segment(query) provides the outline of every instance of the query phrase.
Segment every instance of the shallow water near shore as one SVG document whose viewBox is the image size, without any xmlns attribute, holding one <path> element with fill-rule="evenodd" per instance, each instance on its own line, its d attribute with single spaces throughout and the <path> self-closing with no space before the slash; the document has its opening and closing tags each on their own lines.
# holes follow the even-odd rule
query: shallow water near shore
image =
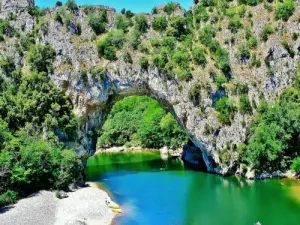
<svg viewBox="0 0 300 225">
<path fill-rule="evenodd" d="M 181 160 L 177 159 L 161 160 L 159 152 L 151 152 L 137 153 L 128 152 L 124 153 L 105 153 L 99 154 L 89 159 L 86 168 L 87 179 L 91 181 L 99 181 L 111 194 L 114 201 L 121 205 L 124 213 L 115 219 L 115 225 L 154 225 L 191 225 L 202 224 L 217 225 L 221 224 L 239 225 L 254 224 L 259 221 L 263 225 L 300 225 L 300 215 L 300 182 L 286 179 L 280 180 L 274 179 L 262 181 L 248 181 L 243 178 L 235 177 L 222 177 L 218 175 L 204 173 L 187 169 Z"/>
</svg>

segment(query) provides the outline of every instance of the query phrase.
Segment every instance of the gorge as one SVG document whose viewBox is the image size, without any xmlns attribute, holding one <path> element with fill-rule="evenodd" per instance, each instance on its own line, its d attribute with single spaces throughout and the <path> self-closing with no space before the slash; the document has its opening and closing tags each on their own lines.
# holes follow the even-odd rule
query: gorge
<svg viewBox="0 0 300 225">
<path fill-rule="evenodd" d="M 54 158 L 54 167 L 59 168 L 59 172 L 52 173 L 49 183 L 54 182 L 56 187 L 66 187 L 60 181 L 69 179 L 74 181 L 80 166 L 73 154 L 74 150 L 85 166 L 87 159 L 95 153 L 100 130 L 115 103 L 129 96 L 148 96 L 156 100 L 167 112 L 171 113 L 192 142 L 201 152 L 207 171 L 224 175 L 240 174 L 252 178 L 263 172 L 280 174 L 291 169 L 300 172 L 299 146 L 300 142 L 300 64 L 300 1 L 226 0 L 214 1 L 210 0 L 194 1 L 194 6 L 188 10 L 175 3 L 154 7 L 151 13 L 134 13 L 125 9 L 120 12 L 106 6 L 77 6 L 74 1 L 58 2 L 54 8 L 39 9 L 33 0 L 1 0 L 0 27 L 0 43 L 1 93 L 0 98 L 1 128 L 0 143 L 2 164 L 0 178 L 6 185 L 0 188 L 1 195 L 11 187 L 23 190 L 37 188 L 30 180 L 35 174 L 30 177 L 31 168 L 14 168 L 19 162 L 19 155 L 15 156 L 23 144 L 37 150 L 50 148 L 47 156 Z M 64 161 L 50 152 L 54 145 L 56 150 L 66 149 Z M 31 151 L 27 147 L 28 153 L 20 156 L 22 163 L 27 163 Z M 44 140 L 42 147 L 29 145 Z M 22 141 L 27 135 L 35 138 Z M 46 171 L 51 174 L 50 166 Z"/>
</svg>

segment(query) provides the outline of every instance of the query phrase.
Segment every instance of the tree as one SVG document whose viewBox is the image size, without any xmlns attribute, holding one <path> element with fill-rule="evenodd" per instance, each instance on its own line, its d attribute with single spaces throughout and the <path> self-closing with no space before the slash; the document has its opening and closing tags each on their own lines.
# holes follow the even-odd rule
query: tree
<svg viewBox="0 0 300 225">
<path fill-rule="evenodd" d="M 75 1 L 76 0 L 67 0 L 65 4 L 67 8 L 73 11 L 78 9 L 78 7 Z"/>
<path fill-rule="evenodd" d="M 165 10 L 163 11 L 169 15 L 171 15 L 174 11 L 175 13 L 176 7 L 177 9 L 177 4 L 173 2 L 169 2 L 171 3 L 168 3 L 165 5 L 163 10 Z"/>
<path fill-rule="evenodd" d="M 166 17 L 156 17 L 153 22 L 152 25 L 153 29 L 160 32 L 166 31 L 164 30 L 167 28 L 168 24 Z"/>
<path fill-rule="evenodd" d="M 241 94 L 240 101 L 240 109 L 242 113 L 252 113 L 252 108 L 249 98 L 247 94 L 243 94 L 242 96 Z"/>
<path fill-rule="evenodd" d="M 50 45 L 51 44 L 41 45 L 39 45 L 41 44 L 30 47 L 30 48 L 26 58 L 28 63 L 33 71 L 37 71 L 39 74 L 40 72 L 51 73 L 52 71 L 52 64 L 56 56 L 56 52 L 55 51 Z"/>
<path fill-rule="evenodd" d="M 102 21 L 101 17 L 95 14 L 89 14 L 88 22 L 91 27 L 96 34 L 97 35 L 99 35 L 105 32 L 106 28 L 106 23 Z"/>
<path fill-rule="evenodd" d="M 148 28 L 148 22 L 146 16 L 142 15 L 137 15 L 135 18 L 135 22 L 137 30 L 142 33 L 146 33 Z"/>
<path fill-rule="evenodd" d="M 194 49 L 193 49 L 192 53 L 193 59 L 196 63 L 196 64 L 201 65 L 205 65 L 207 61 L 205 55 L 204 50 L 198 47 Z"/>
<path fill-rule="evenodd" d="M 216 104 L 216 110 L 219 112 L 218 117 L 219 121 L 222 123 L 226 124 L 230 124 L 231 120 L 233 119 L 233 115 L 236 110 L 235 102 L 227 97 L 223 97 L 217 101 Z"/>
<path fill-rule="evenodd" d="M 139 61 L 139 63 L 142 69 L 147 70 L 149 65 L 149 62 L 147 57 L 143 55 L 143 57 L 142 55 Z"/>
<path fill-rule="evenodd" d="M 282 2 L 279 1 L 276 8 L 275 17 L 277 19 L 281 19 L 285 21 L 287 21 L 293 14 L 295 10 L 295 2 L 292 0 L 285 0 Z"/>
</svg>

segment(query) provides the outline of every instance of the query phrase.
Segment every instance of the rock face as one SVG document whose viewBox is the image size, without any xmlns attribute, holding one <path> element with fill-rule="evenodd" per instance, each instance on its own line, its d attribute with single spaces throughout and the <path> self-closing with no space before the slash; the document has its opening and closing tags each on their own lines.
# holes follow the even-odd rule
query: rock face
<svg viewBox="0 0 300 225">
<path fill-rule="evenodd" d="M 208 170 L 225 174 L 233 168 L 238 154 L 236 147 L 245 141 L 249 124 L 255 113 L 255 108 L 252 115 L 245 115 L 236 111 L 231 125 L 222 125 L 217 118 L 217 113 L 214 107 L 214 97 L 218 94 L 217 89 L 208 71 L 203 70 L 200 66 L 193 71 L 193 79 L 188 82 L 180 82 L 174 79 L 170 80 L 156 68 L 142 69 L 138 63 L 141 53 L 132 54 L 133 64 L 124 63 L 123 52 L 117 52 L 118 60 L 111 62 L 99 58 L 95 42 L 92 38 L 93 33 L 88 23 L 88 16 L 84 11 L 84 7 L 80 7 L 75 13 L 75 20 L 81 24 L 81 35 L 75 35 L 63 25 L 53 19 L 60 8 L 54 8 L 47 11 L 45 16 L 46 28 L 39 31 L 40 35 L 39 42 L 43 44 L 47 42 L 51 44 L 58 54 L 54 63 L 54 72 L 51 76 L 52 81 L 66 93 L 73 103 L 75 113 L 82 118 L 80 137 L 75 147 L 79 155 L 87 157 L 95 152 L 99 128 L 102 126 L 112 104 L 123 97 L 131 95 L 148 95 L 158 100 L 165 109 L 172 113 L 178 122 L 190 137 L 191 141 L 200 149 Z M 230 61 L 232 69 L 232 76 L 235 82 L 239 82 L 248 85 L 250 102 L 258 104 L 261 95 L 271 102 L 277 99 L 279 95 L 292 81 L 300 51 L 300 38 L 293 42 L 293 47 L 297 54 L 292 58 L 281 44 L 282 39 L 281 32 L 300 33 L 300 24 L 296 17 L 300 12 L 299 1 L 296 2 L 297 7 L 293 17 L 287 22 L 278 22 L 278 30 L 270 36 L 267 42 L 259 42 L 257 58 L 263 62 L 267 56 L 273 72 L 268 76 L 269 69 L 264 63 L 259 67 L 250 67 L 238 61 L 234 55 L 239 45 L 223 45 L 230 54 Z M 268 23 L 269 17 L 265 8 L 262 4 L 251 8 L 253 15 L 253 33 L 258 40 L 264 25 Z M 25 35 L 34 29 L 34 18 L 22 9 L 17 15 L 16 21 L 11 21 L 12 26 L 19 30 L 21 35 Z M 81 70 L 86 70 L 97 65 L 106 66 L 108 71 L 105 79 L 99 82 L 88 75 L 88 82 L 84 84 L 78 77 Z M 14 56 L 17 64 L 21 66 L 26 65 L 22 56 L 18 55 L 14 45 L 16 41 L 12 38 L 0 44 L 0 54 Z M 2 0 L 1 14 L 2 18 L 5 10 L 18 9 L 34 4 L 34 0 Z M 195 82 L 201 82 L 204 86 L 209 83 L 209 88 L 201 90 L 200 106 L 195 106 L 189 98 L 189 91 Z M 115 21 L 117 14 L 114 9 L 106 7 L 108 14 L 108 20 L 107 29 L 117 28 Z M 222 37 L 232 36 L 229 30 L 224 28 L 219 31 L 216 37 L 222 44 L 226 41 Z M 158 33 L 150 32 L 143 35 L 144 41 L 162 37 Z M 226 164 L 220 160 L 220 154 L 226 152 L 229 158 Z M 239 99 L 229 91 L 229 96 L 237 100 Z M 98 11 L 101 6 L 94 6 L 93 10 Z M 235 41 L 243 43 L 237 36 Z"/>
</svg>

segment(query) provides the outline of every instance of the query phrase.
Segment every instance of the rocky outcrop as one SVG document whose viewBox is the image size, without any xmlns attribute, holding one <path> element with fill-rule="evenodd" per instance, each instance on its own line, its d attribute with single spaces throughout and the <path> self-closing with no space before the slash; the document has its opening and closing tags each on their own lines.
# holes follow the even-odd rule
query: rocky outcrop
<svg viewBox="0 0 300 225">
<path fill-rule="evenodd" d="M 148 95 L 158 100 L 165 109 L 173 114 L 178 122 L 189 136 L 192 142 L 200 149 L 208 170 L 226 174 L 235 166 L 235 162 L 238 157 L 237 146 L 245 141 L 249 124 L 255 113 L 255 108 L 252 115 L 236 112 L 230 125 L 222 125 L 217 118 L 217 113 L 214 107 L 214 97 L 219 95 L 208 68 L 204 70 L 200 67 L 193 69 L 193 80 L 186 82 L 181 82 L 175 79 L 169 79 L 156 68 L 142 69 L 138 63 L 141 53 L 135 52 L 132 56 L 133 64 L 125 63 L 123 59 L 124 52 L 117 52 L 118 60 L 111 62 L 99 58 L 96 46 L 84 7 L 80 7 L 74 14 L 75 21 L 81 24 L 81 35 L 74 34 L 64 25 L 54 19 L 56 14 L 60 10 L 59 7 L 48 10 L 45 16 L 46 28 L 39 31 L 38 43 L 50 43 L 57 52 L 57 56 L 54 65 L 54 71 L 51 77 L 52 81 L 66 93 L 73 103 L 75 113 L 80 117 L 82 122 L 79 140 L 73 145 L 79 155 L 85 158 L 95 153 L 99 128 L 102 126 L 112 104 L 123 97 L 131 95 Z M 291 83 L 300 52 L 300 39 L 294 42 L 293 47 L 296 51 L 296 55 L 292 58 L 281 44 L 281 32 L 300 33 L 300 25 L 294 16 L 287 22 L 277 22 L 278 30 L 270 36 L 267 42 L 259 42 L 257 57 L 262 62 L 268 57 L 269 65 L 262 64 L 261 67 L 251 67 L 239 62 L 234 55 L 239 45 L 223 45 L 230 54 L 230 60 L 232 69 L 231 74 L 233 81 L 245 84 L 249 87 L 249 97 L 252 103 L 258 103 L 261 96 L 270 101 L 276 100 L 283 89 Z M 33 1 L 3 0 L 1 4 L 1 17 L 5 15 L 4 11 L 14 9 L 17 14 L 16 20 L 10 22 L 23 36 L 35 29 L 34 18 L 25 11 L 16 11 L 34 3 Z M 253 13 L 253 34 L 258 39 L 264 25 L 268 23 L 268 14 L 261 4 L 251 9 Z M 0 53 L 14 57 L 17 65 L 27 67 L 23 57 L 18 54 L 15 45 L 17 40 L 10 38 L 0 44 Z M 81 70 L 87 70 L 96 65 L 106 66 L 108 75 L 102 80 L 94 80 L 89 73 L 87 84 L 78 77 Z M 195 83 L 201 83 L 201 98 L 198 107 L 189 99 L 189 91 Z M 244 42 L 238 35 L 234 35 L 224 28 L 219 31 L 216 36 L 220 43 L 225 43 L 224 37 L 235 37 L 238 43 Z M 108 14 L 108 19 L 107 29 L 116 28 L 115 20 L 118 13 L 113 9 L 106 7 Z M 162 37 L 156 32 L 149 32 L 143 35 L 143 40 L 149 40 Z M 228 157 L 228 162 L 221 162 L 220 155 L 226 150 Z M 238 97 L 229 92 L 229 96 L 238 101 Z M 272 67 L 272 74 L 268 73 L 268 66 Z M 97 11 L 101 6 L 96 6 L 91 9 Z M 295 11 L 299 13 L 299 0 Z M 151 16 L 147 17 L 151 20 Z"/>
</svg>

